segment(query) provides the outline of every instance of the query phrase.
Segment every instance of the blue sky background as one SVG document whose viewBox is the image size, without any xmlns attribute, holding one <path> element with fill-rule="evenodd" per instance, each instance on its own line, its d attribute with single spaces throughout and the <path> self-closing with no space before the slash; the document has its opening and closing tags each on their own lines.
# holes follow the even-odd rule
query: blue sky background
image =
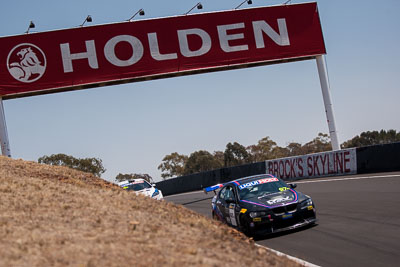
<svg viewBox="0 0 400 267">
<path fill-rule="evenodd" d="M 285 146 L 290 142 L 306 143 L 316 137 L 319 132 L 328 132 L 316 62 L 308 61 L 150 81 L 78 91 L 3 101 L 4 105 L 11 148 L 12 157 L 36 161 L 40 156 L 63 153 L 79 157 L 100 157 L 107 171 L 102 177 L 111 181 L 119 173 L 148 173 L 157 181 L 161 180 L 158 166 L 164 156 L 173 152 L 188 154 L 200 149 L 209 151 L 224 150 L 228 142 L 238 142 L 245 146 L 253 144 L 268 135 L 281 146 Z M 326 57 L 339 139 L 341 143 L 364 131 L 386 129 L 400 130 L 400 51 L 400 0 L 373 0 L 318 0 L 318 4 L 327 52 Z M 176 0 L 165 1 L 145 0 L 134 1 L 122 0 L 105 1 L 93 0 L 73 0 L 67 1 L 49 0 L 33 1 L 3 1 L 0 11 L 0 36 L 15 35 L 25 32 L 30 20 L 34 20 L 38 32 L 79 26 L 89 13 L 93 18 L 92 25 L 116 22 L 126 20 L 140 8 L 145 8 L 146 15 L 137 19 L 179 15 L 190 9 L 198 1 Z M 220 11 L 235 8 L 241 1 L 223 0 L 202 0 L 203 10 L 194 12 Z M 253 6 L 279 5 L 285 1 L 253 0 Z"/>
</svg>

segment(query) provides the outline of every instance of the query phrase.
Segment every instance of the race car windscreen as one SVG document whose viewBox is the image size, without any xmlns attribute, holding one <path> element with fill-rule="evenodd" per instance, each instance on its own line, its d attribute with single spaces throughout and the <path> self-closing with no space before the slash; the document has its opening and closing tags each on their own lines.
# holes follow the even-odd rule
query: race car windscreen
<svg viewBox="0 0 400 267">
<path fill-rule="evenodd" d="M 288 185 L 284 182 L 280 180 L 277 180 L 277 181 L 260 184 L 253 185 L 240 189 L 239 187 L 239 199 L 244 200 L 256 197 L 264 196 L 264 195 L 278 192 L 282 192 L 290 189 Z"/>
<path fill-rule="evenodd" d="M 143 182 L 136 183 L 130 184 L 126 186 L 122 187 L 126 190 L 131 191 L 139 191 L 144 189 L 151 188 L 151 185 L 146 182 L 143 181 Z"/>
</svg>

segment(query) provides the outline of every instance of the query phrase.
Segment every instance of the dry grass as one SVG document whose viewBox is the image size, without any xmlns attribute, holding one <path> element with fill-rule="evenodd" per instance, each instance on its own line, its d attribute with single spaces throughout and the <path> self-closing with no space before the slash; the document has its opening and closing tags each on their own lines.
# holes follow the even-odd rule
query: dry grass
<svg viewBox="0 0 400 267">
<path fill-rule="evenodd" d="M 264 249 L 255 247 L 253 241 L 233 229 L 195 213 L 183 207 L 164 201 L 160 202 L 124 191 L 118 187 L 94 176 L 63 167 L 56 167 L 20 160 L 14 160 L 0 156 L 0 266 L 169 266 L 297 266 L 286 258 L 280 258 Z"/>
</svg>

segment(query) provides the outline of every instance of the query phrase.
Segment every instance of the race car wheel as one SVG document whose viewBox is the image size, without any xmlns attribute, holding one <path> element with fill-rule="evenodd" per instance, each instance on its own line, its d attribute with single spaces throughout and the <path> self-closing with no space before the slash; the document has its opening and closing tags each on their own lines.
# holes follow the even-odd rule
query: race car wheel
<svg viewBox="0 0 400 267">
<path fill-rule="evenodd" d="M 219 222 L 219 219 L 217 215 L 216 216 L 215 212 L 212 212 L 212 217 L 214 220 L 218 220 Z"/>
<path fill-rule="evenodd" d="M 248 236 L 252 236 L 253 234 L 248 223 L 246 221 L 243 215 L 242 217 L 241 215 L 240 220 L 240 226 L 241 230 L 244 234 Z"/>
</svg>

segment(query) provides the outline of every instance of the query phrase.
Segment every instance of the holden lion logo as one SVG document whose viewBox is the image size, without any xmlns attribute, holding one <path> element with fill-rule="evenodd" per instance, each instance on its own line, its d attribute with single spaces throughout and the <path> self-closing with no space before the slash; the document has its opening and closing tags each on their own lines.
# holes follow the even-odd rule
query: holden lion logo
<svg viewBox="0 0 400 267">
<path fill-rule="evenodd" d="M 36 81 L 42 77 L 46 69 L 46 58 L 44 54 L 40 48 L 32 44 L 27 43 L 23 43 L 18 45 L 12 49 L 8 56 L 7 61 L 7 66 L 8 70 L 13 77 L 17 80 L 26 83 L 30 83 Z"/>
</svg>

